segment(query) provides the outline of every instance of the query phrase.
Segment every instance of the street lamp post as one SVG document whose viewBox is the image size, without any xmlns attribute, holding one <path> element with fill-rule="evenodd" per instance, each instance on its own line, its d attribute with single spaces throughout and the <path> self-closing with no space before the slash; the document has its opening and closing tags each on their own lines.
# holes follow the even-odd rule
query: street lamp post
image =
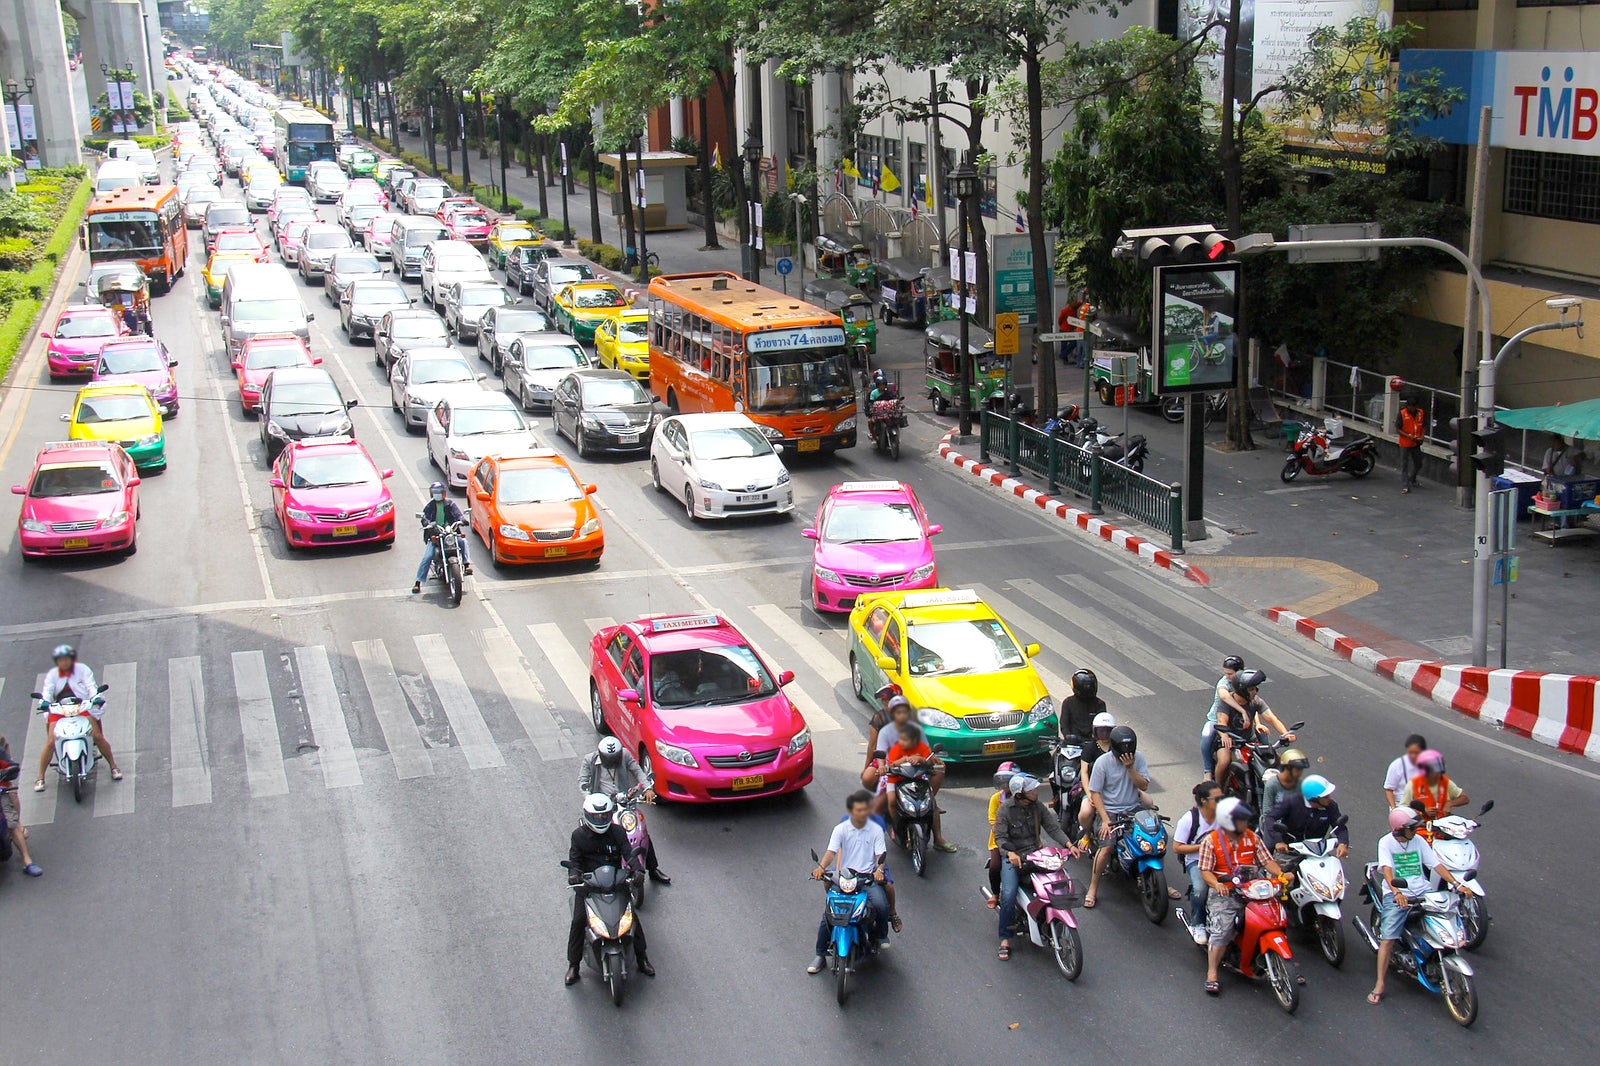
<svg viewBox="0 0 1600 1066">
<path fill-rule="evenodd" d="M 969 320 L 966 311 L 965 287 L 973 282 L 967 275 L 968 223 L 971 202 L 977 193 L 978 175 L 968 161 L 964 160 L 949 176 L 950 186 L 958 201 L 958 265 L 962 284 L 956 287 L 960 355 L 959 359 L 961 390 L 959 401 L 959 434 L 963 437 L 971 436 L 973 424 L 973 372 L 969 341 Z"/>
<path fill-rule="evenodd" d="M 798 282 L 803 292 L 804 274 L 804 242 L 802 224 L 802 211 L 809 199 L 802 193 L 791 193 L 790 198 L 794 205 L 795 258 L 798 268 Z"/>
<path fill-rule="evenodd" d="M 561 192 L 563 225 L 562 246 L 570 248 L 572 245 L 572 234 L 570 223 L 568 196 L 569 168 L 567 148 L 563 133 L 560 144 L 561 180 Z"/>
<path fill-rule="evenodd" d="M 505 212 L 509 210 L 509 199 L 507 185 L 507 147 L 504 130 L 502 106 L 495 106 L 495 112 L 497 131 L 497 136 L 499 143 L 500 180 L 502 204 L 501 211 Z"/>
<path fill-rule="evenodd" d="M 750 178 L 749 198 L 746 206 L 749 219 L 750 240 L 748 280 L 760 283 L 761 250 L 758 244 L 758 215 L 757 206 L 759 202 L 759 164 L 762 157 L 762 143 L 753 130 L 743 144 L 743 155 L 749 166 Z"/>
</svg>

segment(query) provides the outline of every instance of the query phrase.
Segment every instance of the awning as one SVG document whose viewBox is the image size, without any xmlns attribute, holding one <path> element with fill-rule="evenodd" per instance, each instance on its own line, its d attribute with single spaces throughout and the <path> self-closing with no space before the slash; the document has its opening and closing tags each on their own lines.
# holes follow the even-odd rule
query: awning
<svg viewBox="0 0 1600 1066">
<path fill-rule="evenodd" d="M 1496 423 L 1512 428 L 1537 430 L 1583 440 L 1600 440 L 1600 398 L 1567 404 L 1496 412 Z"/>
</svg>

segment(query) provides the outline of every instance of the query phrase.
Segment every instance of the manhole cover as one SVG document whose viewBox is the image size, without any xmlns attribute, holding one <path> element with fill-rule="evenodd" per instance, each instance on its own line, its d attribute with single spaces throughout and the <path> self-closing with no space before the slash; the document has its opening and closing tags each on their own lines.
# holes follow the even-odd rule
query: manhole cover
<svg viewBox="0 0 1600 1066">
<path fill-rule="evenodd" d="M 1456 656 L 1469 654 L 1472 649 L 1472 637 L 1467 635 L 1437 638 L 1423 641 L 1420 643 L 1445 656 Z"/>
</svg>

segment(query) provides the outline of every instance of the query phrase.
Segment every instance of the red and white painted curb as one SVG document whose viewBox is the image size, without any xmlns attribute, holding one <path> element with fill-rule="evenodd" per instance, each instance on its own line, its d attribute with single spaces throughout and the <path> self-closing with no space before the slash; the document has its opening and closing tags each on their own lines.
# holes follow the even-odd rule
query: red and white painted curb
<svg viewBox="0 0 1600 1066">
<path fill-rule="evenodd" d="M 1210 578 L 1204 571 L 1142 537 L 1131 533 L 1087 512 L 1034 489 L 1022 482 L 955 451 L 951 444 L 954 430 L 943 437 L 938 449 L 938 456 L 955 466 L 1008 492 L 1026 502 L 1031 502 L 1047 513 L 1128 551 L 1158 566 L 1178 572 L 1201 585 L 1209 585 Z"/>
<path fill-rule="evenodd" d="M 1467 666 L 1436 661 L 1389 657 L 1305 616 L 1280 608 L 1270 608 L 1267 617 L 1315 641 L 1362 668 L 1390 678 L 1444 706 L 1568 752 L 1600 761 L 1600 731 L 1595 728 L 1596 693 L 1600 677 Z"/>
</svg>

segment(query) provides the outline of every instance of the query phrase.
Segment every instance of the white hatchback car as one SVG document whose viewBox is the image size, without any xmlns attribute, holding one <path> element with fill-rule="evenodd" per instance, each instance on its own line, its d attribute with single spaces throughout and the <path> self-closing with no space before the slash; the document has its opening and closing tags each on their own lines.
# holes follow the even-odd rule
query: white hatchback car
<svg viewBox="0 0 1600 1066">
<path fill-rule="evenodd" d="M 444 473 L 447 485 L 464 489 L 471 468 L 486 455 L 510 453 L 539 447 L 535 434 L 515 402 L 502 394 L 484 391 L 479 396 L 463 392 L 459 395 L 447 395 L 429 412 L 425 425 L 427 449 L 430 462 Z"/>
<path fill-rule="evenodd" d="M 494 278 L 482 254 L 465 241 L 435 240 L 425 247 L 420 264 L 422 294 L 424 302 L 442 311 L 444 297 L 450 286 L 458 282 L 493 282 Z"/>
<path fill-rule="evenodd" d="M 786 514 L 794 509 L 794 493 L 790 476 L 775 447 L 752 420 L 742 413 L 718 412 L 670 416 L 659 424 L 651 444 L 650 475 L 655 488 L 680 499 L 691 519 L 740 517 L 749 515 Z"/>
</svg>

